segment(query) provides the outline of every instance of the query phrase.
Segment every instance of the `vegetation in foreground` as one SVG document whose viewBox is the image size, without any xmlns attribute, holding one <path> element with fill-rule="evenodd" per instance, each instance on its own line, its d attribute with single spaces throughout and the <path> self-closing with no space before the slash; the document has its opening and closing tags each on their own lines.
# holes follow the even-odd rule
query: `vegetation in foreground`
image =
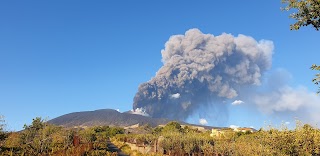
<svg viewBox="0 0 320 156">
<path fill-rule="evenodd" d="M 290 130 L 285 127 L 277 129 L 271 127 L 266 130 L 261 129 L 256 132 L 236 132 L 229 128 L 221 130 L 223 135 L 210 137 L 211 131 L 200 131 L 189 126 L 182 127 L 178 122 L 172 122 L 162 127 L 151 128 L 147 125 L 138 127 L 138 132 L 143 132 L 143 134 L 131 133 L 123 128 L 104 126 L 85 128 L 70 129 L 48 124 L 40 118 L 35 118 L 31 125 L 24 126 L 24 130 L 17 132 L 8 132 L 4 131 L 2 123 L 0 129 L 0 155 L 90 155 L 94 156 L 107 155 L 118 155 L 109 150 L 107 146 L 107 141 L 111 138 L 112 142 L 115 144 L 124 152 L 131 155 L 320 155 L 320 130 L 309 125 L 298 124 L 296 129 Z"/>
<path fill-rule="evenodd" d="M 236 132 L 232 129 L 227 128 L 222 130 L 222 135 L 218 136 L 210 137 L 210 131 L 205 132 L 201 132 L 195 129 L 191 129 L 188 127 L 181 128 L 178 123 L 170 123 L 165 126 L 166 127 L 153 129 L 152 133 L 146 134 L 128 134 L 116 135 L 114 138 L 120 141 L 152 146 L 159 146 L 157 153 L 171 155 L 271 155 L 320 155 L 320 130 L 309 125 L 303 125 L 299 123 L 297 124 L 297 128 L 293 130 L 289 130 L 284 125 L 281 129 L 276 129 L 271 127 L 267 130 L 260 129 L 259 131 L 255 132 L 246 131 L 244 132 Z"/>
<path fill-rule="evenodd" d="M 125 132 L 123 128 L 105 126 L 88 128 L 85 129 L 81 128 L 69 129 L 53 125 L 48 124 L 40 118 L 35 118 L 31 125 L 25 125 L 23 130 L 19 132 L 7 132 L 1 131 L 0 151 L 0 155 L 44 155 L 91 155 L 95 156 L 106 155 L 118 155 L 110 151 L 107 147 L 107 142 L 108 138 Z"/>
</svg>

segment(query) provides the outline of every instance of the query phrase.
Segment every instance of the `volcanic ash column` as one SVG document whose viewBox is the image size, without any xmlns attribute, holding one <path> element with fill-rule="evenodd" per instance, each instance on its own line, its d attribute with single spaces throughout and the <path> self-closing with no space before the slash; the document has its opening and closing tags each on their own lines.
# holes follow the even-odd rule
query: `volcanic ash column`
<svg viewBox="0 0 320 156">
<path fill-rule="evenodd" d="M 259 85 L 261 76 L 271 65 L 273 49 L 273 42 L 265 40 L 257 41 L 251 37 L 243 35 L 234 36 L 224 33 L 218 37 L 211 34 L 203 34 L 199 29 L 190 29 L 183 35 L 174 35 L 166 42 L 165 47 L 161 52 L 163 65 L 158 71 L 155 77 L 147 82 L 140 84 L 138 91 L 134 97 L 133 110 L 141 109 L 151 116 L 157 118 L 162 117 L 171 119 L 184 120 L 196 110 L 207 106 L 214 107 L 226 107 L 221 101 L 237 97 L 243 86 L 254 85 Z M 217 109 L 220 110 L 228 110 L 226 109 Z"/>
</svg>

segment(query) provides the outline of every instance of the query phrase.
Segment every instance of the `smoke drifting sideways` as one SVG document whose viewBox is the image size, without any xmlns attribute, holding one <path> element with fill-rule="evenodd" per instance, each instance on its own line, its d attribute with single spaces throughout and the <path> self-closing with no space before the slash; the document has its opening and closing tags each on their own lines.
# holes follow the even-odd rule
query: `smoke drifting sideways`
<svg viewBox="0 0 320 156">
<path fill-rule="evenodd" d="M 190 29 L 183 35 L 174 35 L 166 42 L 165 47 L 161 52 L 163 65 L 152 79 L 147 82 L 140 84 L 138 91 L 134 97 L 133 110 L 139 109 L 143 110 L 152 117 L 157 118 L 166 118 L 180 120 L 185 120 L 199 109 L 209 107 L 222 114 L 229 114 L 223 100 L 236 98 L 243 87 L 260 85 L 260 79 L 264 72 L 271 67 L 274 46 L 272 41 L 264 40 L 257 41 L 252 37 L 243 35 L 233 36 L 234 35 L 224 33 L 218 36 L 203 33 L 197 29 Z"/>
<path fill-rule="evenodd" d="M 246 95 L 242 98 L 249 103 L 250 107 L 255 106 L 259 112 L 261 112 L 264 114 L 281 119 L 290 120 L 298 120 L 304 123 L 306 123 L 319 126 L 320 122 L 320 112 L 319 114 L 320 106 L 320 97 L 316 95 L 315 91 L 311 91 L 306 87 L 302 85 L 295 86 L 291 86 L 287 83 L 293 78 L 290 73 L 284 69 L 277 69 L 272 71 L 269 75 L 265 77 L 263 84 L 259 90 L 255 90 L 251 92 L 247 92 L 250 96 Z M 289 124 L 289 122 L 285 122 L 285 124 Z"/>
</svg>

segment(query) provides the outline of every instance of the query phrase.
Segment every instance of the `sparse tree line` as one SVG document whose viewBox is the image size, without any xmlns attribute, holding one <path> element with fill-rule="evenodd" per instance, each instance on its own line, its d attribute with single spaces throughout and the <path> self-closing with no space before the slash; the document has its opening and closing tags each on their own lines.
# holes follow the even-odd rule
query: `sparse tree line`
<svg viewBox="0 0 320 156">
<path fill-rule="evenodd" d="M 33 120 L 31 125 L 25 125 L 23 130 L 19 132 L 8 132 L 4 131 L 4 125 L 1 126 L 0 137 L 0 155 L 11 155 L 29 156 L 65 155 L 91 155 L 95 156 L 106 155 L 117 155 L 116 153 L 112 153 L 107 147 L 106 145 L 108 138 L 125 132 L 123 128 L 104 126 L 93 127 L 84 129 L 80 128 L 75 129 L 71 128 L 65 128 L 49 124 L 40 118 L 37 117 Z"/>
<path fill-rule="evenodd" d="M 294 130 L 290 130 L 283 126 L 279 129 L 268 127 L 268 130 L 261 129 L 256 132 L 235 132 L 231 129 L 224 129 L 224 135 L 217 137 L 210 137 L 210 131 L 205 132 L 201 132 L 195 129 L 188 127 L 181 128 L 178 123 L 170 123 L 165 126 L 160 128 L 158 127 L 154 129 L 147 134 L 126 134 L 116 135 L 115 137 L 118 141 L 134 143 L 139 145 L 152 146 L 158 146 L 157 154 L 164 155 L 162 154 L 171 155 L 209 155 L 207 156 L 216 155 L 271 155 L 269 156 L 278 155 L 320 155 L 320 130 L 307 124 L 303 125 L 298 122 L 297 126 Z"/>
<path fill-rule="evenodd" d="M 202 132 L 187 126 L 183 127 L 177 122 L 169 122 L 166 126 L 153 128 L 147 125 L 138 127 L 143 130 L 144 134 L 130 133 L 122 128 L 105 126 L 100 126 L 83 129 L 79 129 L 65 128 L 48 124 L 40 118 L 35 118 L 31 125 L 25 125 L 23 130 L 19 132 L 6 132 L 2 123 L 0 135 L 0 155 L 91 155 L 95 156 L 106 155 L 116 155 L 116 153 L 111 153 L 106 145 L 106 143 L 109 138 L 125 152 L 131 155 L 271 155 L 320 155 L 320 129 L 307 125 L 297 124 L 297 128 L 290 130 L 285 127 L 277 129 L 271 127 L 266 130 L 262 129 L 253 133 L 249 133 L 235 132 L 231 129 L 224 129 L 225 135 L 218 137 L 210 137 L 211 131 Z M 134 151 L 129 148 L 126 143 L 136 144 L 138 146 L 153 146 L 158 149 L 146 154 L 139 153 L 139 151 Z"/>
</svg>

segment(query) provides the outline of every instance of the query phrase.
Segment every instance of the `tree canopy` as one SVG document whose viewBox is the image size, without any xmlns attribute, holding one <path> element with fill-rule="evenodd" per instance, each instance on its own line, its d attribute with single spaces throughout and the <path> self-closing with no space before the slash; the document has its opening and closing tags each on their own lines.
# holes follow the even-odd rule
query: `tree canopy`
<svg viewBox="0 0 320 156">
<path fill-rule="evenodd" d="M 5 124 L 4 116 L 0 115 L 0 132 L 4 130 Z"/>
<path fill-rule="evenodd" d="M 320 28 L 320 0 L 282 0 L 282 3 L 286 3 L 288 5 L 285 7 L 281 9 L 288 11 L 289 11 L 293 9 L 297 11 L 292 13 L 288 16 L 294 19 L 297 20 L 296 23 L 290 25 L 290 29 L 293 30 L 298 30 L 301 26 L 305 26 L 312 25 L 318 32 Z M 318 73 L 312 81 L 314 84 L 319 85 L 320 81 L 320 73 Z M 311 67 L 312 70 L 320 70 L 320 66 L 313 64 Z M 319 95 L 320 91 L 320 86 L 317 92 Z"/>
<path fill-rule="evenodd" d="M 294 10 L 293 13 L 291 13 L 289 17 L 295 19 L 296 21 L 296 23 L 290 25 L 290 29 L 293 30 L 297 30 L 302 26 L 306 26 L 311 25 L 318 31 L 320 28 L 320 0 L 282 0 L 282 3 L 284 3 L 288 5 L 282 9 L 287 11 Z"/>
<path fill-rule="evenodd" d="M 5 124 L 4 116 L 0 115 L 0 141 L 5 139 L 6 135 L 5 130 L 4 132 Z"/>
</svg>

